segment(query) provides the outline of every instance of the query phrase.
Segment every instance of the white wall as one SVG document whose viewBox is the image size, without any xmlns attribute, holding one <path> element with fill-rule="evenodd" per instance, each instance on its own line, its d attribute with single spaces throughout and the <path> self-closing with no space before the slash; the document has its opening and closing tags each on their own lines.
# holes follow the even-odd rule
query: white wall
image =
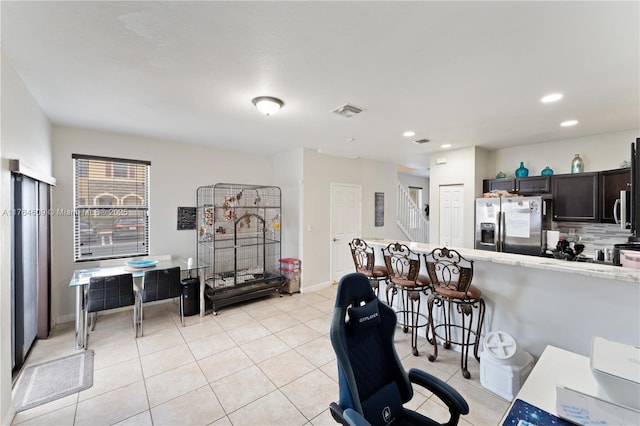
<svg viewBox="0 0 640 426">
<path fill-rule="evenodd" d="M 52 196 L 54 209 L 73 209 L 73 153 L 143 160 L 151 161 L 150 183 L 150 255 L 170 254 L 181 257 L 196 257 L 196 230 L 177 230 L 177 206 L 196 206 L 197 187 L 223 182 L 273 185 L 273 157 L 218 150 L 199 145 L 159 140 L 92 130 L 55 126 L 53 130 L 53 170 L 58 182 Z M 71 321 L 74 317 L 74 292 L 67 286 L 73 270 L 79 267 L 90 267 L 91 262 L 73 263 L 73 218 L 68 216 L 53 216 L 52 221 L 52 308 L 55 321 Z M 283 221 L 283 233 L 290 232 L 287 222 Z"/>
<path fill-rule="evenodd" d="M 586 172 L 606 170 L 619 168 L 622 161 L 630 159 L 630 145 L 640 134 L 640 129 L 632 129 L 623 131 L 577 138 L 552 141 L 542 143 L 501 149 L 490 152 L 489 168 L 483 179 L 494 178 L 499 171 L 503 171 L 509 177 L 515 176 L 515 172 L 522 160 L 529 171 L 529 176 L 539 176 L 541 171 L 547 166 L 554 170 L 555 174 L 571 173 L 571 162 L 577 152 L 583 160 Z"/>
<path fill-rule="evenodd" d="M 401 232 L 396 223 L 396 212 L 397 176 L 396 165 L 360 159 L 353 160 L 320 154 L 313 150 L 305 149 L 304 154 L 303 204 L 302 271 L 304 278 L 303 286 L 322 284 L 330 282 L 330 183 L 341 183 L 362 185 L 362 237 L 384 238 L 402 240 L 406 238 Z M 384 227 L 375 227 L 374 202 L 375 192 L 385 192 Z"/>
<path fill-rule="evenodd" d="M 463 247 L 473 248 L 474 226 L 474 202 L 477 183 L 476 164 L 476 151 L 483 152 L 475 147 L 471 147 L 458 150 L 447 151 L 444 155 L 439 155 L 438 158 L 446 158 L 446 164 L 436 164 L 436 156 L 432 156 L 430 163 L 430 206 L 429 239 L 430 244 L 438 244 L 440 238 L 439 233 L 440 216 L 439 187 L 447 185 L 464 185 L 464 217 L 463 230 L 464 240 Z"/>
<path fill-rule="evenodd" d="M 281 235 L 281 254 L 283 258 L 301 258 L 302 237 L 303 173 L 303 149 L 296 149 L 288 152 L 278 154 L 274 156 L 274 184 L 280 187 L 282 191 L 282 217 L 283 223 L 286 223 L 286 229 L 283 229 Z"/>
<path fill-rule="evenodd" d="M 11 192 L 10 173 L 8 169 L 8 159 L 18 159 L 30 168 L 48 176 L 52 176 L 52 151 L 50 137 L 51 130 L 49 122 L 12 66 L 0 51 L 1 81 L 2 96 L 1 101 L 1 117 L 0 150 L 2 161 L 0 169 L 0 211 L 5 212 L 11 208 L 10 199 Z M 4 424 L 9 424 L 14 414 L 14 409 L 11 398 L 11 231 L 11 219 L 8 215 L 0 214 L 0 303 L 0 421 Z"/>
</svg>

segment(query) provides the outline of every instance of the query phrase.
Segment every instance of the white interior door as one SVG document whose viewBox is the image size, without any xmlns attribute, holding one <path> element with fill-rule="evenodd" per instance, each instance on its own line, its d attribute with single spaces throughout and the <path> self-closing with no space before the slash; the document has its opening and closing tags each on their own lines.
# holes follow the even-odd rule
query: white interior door
<svg viewBox="0 0 640 426">
<path fill-rule="evenodd" d="M 331 247 L 331 280 L 338 281 L 344 275 L 355 271 L 348 243 L 354 238 L 361 237 L 361 187 L 358 185 L 354 185 L 331 183 L 331 214 L 330 225 Z"/>
<path fill-rule="evenodd" d="M 448 185 L 439 187 L 440 195 L 439 199 L 440 203 L 440 227 L 439 244 L 442 246 L 462 247 L 464 243 L 463 232 L 464 210 L 463 206 L 464 198 L 464 189 L 463 185 Z"/>
</svg>

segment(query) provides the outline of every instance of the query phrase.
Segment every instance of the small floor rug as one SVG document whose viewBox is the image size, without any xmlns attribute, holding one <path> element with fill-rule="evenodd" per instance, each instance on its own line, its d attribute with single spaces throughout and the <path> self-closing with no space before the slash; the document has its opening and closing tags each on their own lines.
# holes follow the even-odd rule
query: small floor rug
<svg viewBox="0 0 640 426">
<path fill-rule="evenodd" d="M 16 412 L 23 411 L 64 397 L 88 388 L 93 385 L 93 361 L 94 353 L 91 349 L 75 354 L 25 368 L 22 373 L 13 396 Z"/>
</svg>

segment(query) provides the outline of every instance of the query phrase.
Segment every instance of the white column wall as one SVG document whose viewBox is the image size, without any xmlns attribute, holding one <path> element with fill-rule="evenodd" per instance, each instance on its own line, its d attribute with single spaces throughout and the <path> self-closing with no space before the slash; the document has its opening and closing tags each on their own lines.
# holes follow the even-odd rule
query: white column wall
<svg viewBox="0 0 640 426">
<path fill-rule="evenodd" d="M 0 170 L 0 230 L 0 301 L 0 423 L 9 424 L 15 412 L 11 398 L 11 243 L 11 218 L 9 214 L 3 214 L 11 209 L 11 174 L 8 168 L 8 159 L 19 159 L 23 164 L 45 176 L 52 176 L 51 125 L 33 98 L 25 84 L 5 57 L 0 53 L 2 98 L 1 96 L 1 117 L 0 150 L 2 160 Z"/>
</svg>

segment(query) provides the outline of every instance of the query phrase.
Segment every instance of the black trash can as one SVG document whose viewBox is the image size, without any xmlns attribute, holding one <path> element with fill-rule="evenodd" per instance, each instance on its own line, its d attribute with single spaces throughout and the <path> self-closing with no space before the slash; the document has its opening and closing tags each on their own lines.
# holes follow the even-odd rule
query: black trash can
<svg viewBox="0 0 640 426">
<path fill-rule="evenodd" d="M 190 277 L 181 280 L 182 289 L 183 309 L 183 316 L 190 316 L 195 315 L 199 313 L 199 290 L 200 282 L 199 277 Z"/>
</svg>

